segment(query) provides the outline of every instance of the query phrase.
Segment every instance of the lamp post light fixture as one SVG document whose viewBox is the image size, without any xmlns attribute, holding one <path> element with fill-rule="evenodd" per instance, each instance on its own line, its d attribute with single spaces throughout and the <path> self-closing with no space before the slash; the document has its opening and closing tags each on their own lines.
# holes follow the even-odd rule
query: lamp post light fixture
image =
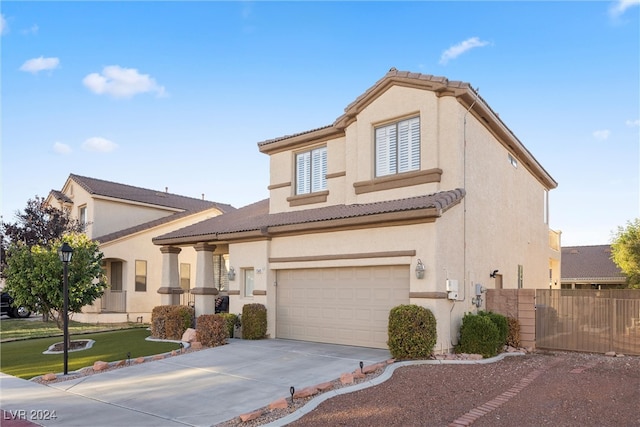
<svg viewBox="0 0 640 427">
<path fill-rule="evenodd" d="M 73 252 L 73 248 L 67 243 L 65 241 L 59 251 L 59 257 L 63 265 L 63 325 L 64 341 L 63 345 L 64 353 L 64 375 L 68 375 L 68 352 L 69 342 L 68 319 L 69 300 L 68 281 L 68 265 L 71 260 Z"/>
</svg>

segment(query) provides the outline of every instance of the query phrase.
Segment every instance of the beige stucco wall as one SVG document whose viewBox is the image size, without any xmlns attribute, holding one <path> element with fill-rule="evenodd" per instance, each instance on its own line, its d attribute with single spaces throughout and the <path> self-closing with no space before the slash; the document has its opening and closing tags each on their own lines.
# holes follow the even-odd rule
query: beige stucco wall
<svg viewBox="0 0 640 427">
<path fill-rule="evenodd" d="M 136 321 L 137 317 L 142 316 L 144 322 L 149 322 L 152 308 L 161 304 L 161 296 L 157 291 L 161 285 L 162 267 L 162 256 L 159 246 L 152 244 L 152 238 L 220 214 L 218 209 L 210 209 L 193 215 L 119 239 L 99 245 L 104 259 L 110 261 L 123 261 L 123 282 L 122 287 L 126 292 L 126 306 L 128 314 L 114 314 L 101 313 L 100 317 L 94 316 L 100 312 L 100 300 L 95 301 L 94 305 L 83 307 L 84 316 L 78 315 L 77 320 L 109 322 L 110 321 Z M 184 246 L 178 256 L 179 263 L 186 263 L 191 265 L 191 288 L 195 287 L 196 273 L 196 251 L 191 246 Z M 135 260 L 147 260 L 147 287 L 146 292 L 135 291 Z"/>
<path fill-rule="evenodd" d="M 78 219 L 80 207 L 87 206 L 87 223 L 86 234 L 91 238 L 95 238 L 140 224 L 171 215 L 180 210 L 146 205 L 139 203 L 106 198 L 92 195 L 70 178 L 65 184 L 61 192 L 74 201 L 71 210 L 72 218 Z M 48 202 L 53 202 L 52 196 L 48 196 Z"/>
<path fill-rule="evenodd" d="M 295 147 L 299 152 L 324 143 L 328 148 L 328 175 L 344 171 L 344 176 L 328 179 L 329 194 L 326 202 L 291 207 L 286 199 L 294 194 L 294 150 L 271 154 L 271 212 L 311 209 L 334 204 L 367 203 L 411 197 L 460 188 L 467 190 L 464 199 L 444 213 L 435 223 L 380 227 L 283 237 L 275 236 L 270 243 L 231 245 L 231 264 L 251 262 L 246 254 L 268 267 L 266 279 L 260 282 L 267 292 L 270 334 L 275 337 L 276 282 L 278 269 L 378 265 L 406 265 L 411 269 L 410 282 L 411 302 L 432 309 L 438 321 L 438 340 L 435 351 L 445 351 L 457 343 L 458 332 L 463 314 L 486 308 L 485 293 L 480 308 L 473 304 L 476 284 L 492 289 L 496 282 L 488 275 L 497 268 L 502 276 L 504 289 L 518 287 L 518 266 L 523 265 L 524 288 L 548 287 L 549 283 L 549 268 L 559 265 L 559 254 L 549 249 L 548 224 L 544 223 L 544 185 L 528 168 L 523 158 L 515 168 L 509 161 L 509 151 L 474 113 L 452 96 L 439 97 L 431 91 L 393 86 L 361 110 L 356 119 L 345 130 L 344 137 Z M 357 194 L 353 184 L 374 179 L 374 130 L 376 126 L 417 115 L 421 118 L 421 170 L 442 169 L 441 181 Z M 454 300 L 429 297 L 415 297 L 417 292 L 445 292 L 447 280 L 457 280 L 459 285 L 458 298 Z M 415 250 L 415 256 L 359 258 L 357 254 Z M 418 258 L 427 266 L 426 278 L 419 280 L 413 273 Z M 233 311 L 240 311 L 243 303 L 242 298 L 232 298 Z M 354 255 L 345 259 L 330 259 L 329 255 Z M 269 257 L 281 260 L 267 264 Z M 299 258 L 314 256 L 313 260 Z"/>
</svg>

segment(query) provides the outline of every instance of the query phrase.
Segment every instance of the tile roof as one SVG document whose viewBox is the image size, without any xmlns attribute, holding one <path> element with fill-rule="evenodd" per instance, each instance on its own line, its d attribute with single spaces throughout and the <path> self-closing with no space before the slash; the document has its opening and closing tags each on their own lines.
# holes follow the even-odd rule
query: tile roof
<svg viewBox="0 0 640 427">
<path fill-rule="evenodd" d="M 197 242 L 199 237 L 207 236 L 207 239 L 216 239 L 215 235 L 257 231 L 269 232 L 269 228 L 290 225 L 309 225 L 326 221 L 354 218 L 362 218 L 373 215 L 429 209 L 435 209 L 438 215 L 459 202 L 464 197 L 465 192 L 462 188 L 428 195 L 374 203 L 328 206 L 319 208 L 269 214 L 269 200 L 265 199 L 237 210 L 152 239 L 155 244 L 162 244 L 174 240 L 181 240 L 182 243 Z"/>
<path fill-rule="evenodd" d="M 599 279 L 620 279 L 624 281 L 625 275 L 613 261 L 611 258 L 611 245 L 595 245 L 593 246 L 576 246 L 562 247 L 561 260 L 561 275 L 563 280 L 574 279 L 582 280 Z"/>
<path fill-rule="evenodd" d="M 56 190 L 51 190 L 50 193 L 56 200 L 61 201 L 64 203 L 68 203 L 73 204 L 73 200 L 60 191 Z"/>
<path fill-rule="evenodd" d="M 210 208 L 215 207 L 224 212 L 235 209 L 230 205 L 159 191 L 132 186 L 93 178 L 70 174 L 69 178 L 73 180 L 84 189 L 91 194 L 159 206 L 188 211 L 198 211 Z"/>
</svg>

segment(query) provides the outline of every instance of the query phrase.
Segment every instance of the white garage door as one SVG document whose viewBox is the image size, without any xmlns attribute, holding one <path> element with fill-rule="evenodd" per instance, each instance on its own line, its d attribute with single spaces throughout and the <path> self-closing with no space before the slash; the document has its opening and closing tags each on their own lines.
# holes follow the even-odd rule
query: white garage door
<svg viewBox="0 0 640 427">
<path fill-rule="evenodd" d="M 299 270 L 279 270 L 277 278 L 277 293 L 276 336 L 281 338 L 379 348 L 387 348 L 387 331 L 389 310 L 396 305 L 409 303 L 409 266 L 395 266 L 305 269 Z"/>
</svg>

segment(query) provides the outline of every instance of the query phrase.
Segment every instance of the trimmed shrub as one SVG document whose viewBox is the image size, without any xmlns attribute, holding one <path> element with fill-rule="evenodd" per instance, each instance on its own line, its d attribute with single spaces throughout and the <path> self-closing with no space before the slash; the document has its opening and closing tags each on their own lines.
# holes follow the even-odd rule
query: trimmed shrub
<svg viewBox="0 0 640 427">
<path fill-rule="evenodd" d="M 196 334 L 197 340 L 204 346 L 213 347 L 226 344 L 229 337 L 229 333 L 227 321 L 221 314 L 206 314 L 205 315 L 201 315 L 197 318 L 196 327 Z"/>
<path fill-rule="evenodd" d="M 219 315 L 225 319 L 227 326 L 229 334 L 229 338 L 232 338 L 234 335 L 234 330 L 235 326 L 239 324 L 239 319 L 238 315 L 231 313 L 219 313 Z"/>
<path fill-rule="evenodd" d="M 244 339 L 254 340 L 263 338 L 266 336 L 267 326 L 267 309 L 263 304 L 255 303 L 250 304 L 243 305 L 242 316 L 242 335 Z"/>
<path fill-rule="evenodd" d="M 508 317 L 507 319 L 509 330 L 507 337 L 506 345 L 516 348 L 520 348 L 520 325 L 517 319 L 512 317 Z"/>
<path fill-rule="evenodd" d="M 500 345 L 502 346 L 506 345 L 508 335 L 509 331 L 509 327 L 508 322 L 506 317 L 498 313 L 481 311 L 477 314 L 489 317 L 492 322 L 497 326 L 500 336 Z M 500 350 L 500 348 L 497 349 Z"/>
<path fill-rule="evenodd" d="M 160 339 L 180 340 L 186 329 L 192 327 L 194 314 L 195 314 L 194 308 L 180 305 L 155 306 L 152 311 L 151 328 L 151 333 L 152 337 Z"/>
<path fill-rule="evenodd" d="M 428 358 L 432 353 L 437 340 L 437 325 L 435 317 L 429 309 L 415 305 L 399 305 L 390 310 L 388 325 L 388 339 L 387 344 L 393 358 L 400 359 L 421 359 Z"/>
<path fill-rule="evenodd" d="M 464 315 L 460 331 L 460 343 L 456 348 L 456 352 L 461 353 L 481 354 L 483 357 L 488 358 L 497 355 L 500 345 L 500 332 L 494 322 L 487 316 L 468 313 Z"/>
</svg>

